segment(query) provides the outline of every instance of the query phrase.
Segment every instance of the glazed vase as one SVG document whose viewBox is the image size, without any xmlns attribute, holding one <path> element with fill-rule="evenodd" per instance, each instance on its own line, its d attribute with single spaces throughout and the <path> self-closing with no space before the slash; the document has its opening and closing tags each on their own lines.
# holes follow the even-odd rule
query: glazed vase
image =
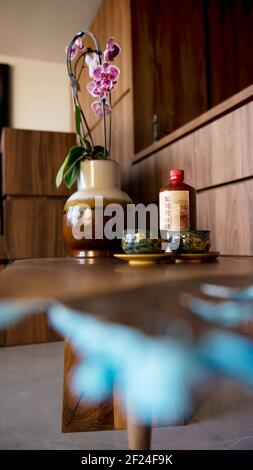
<svg viewBox="0 0 253 470">
<path fill-rule="evenodd" d="M 124 223 L 125 225 L 127 204 L 132 203 L 131 199 L 126 193 L 121 190 L 120 166 L 118 162 L 111 160 L 86 160 L 80 163 L 80 173 L 78 181 L 78 190 L 70 196 L 65 205 L 63 217 L 63 235 L 65 240 L 71 251 L 72 256 L 77 257 L 93 257 L 112 256 L 113 254 L 121 251 L 121 238 L 108 239 L 104 234 L 104 227 L 111 217 L 104 214 L 104 209 L 110 204 L 118 204 L 123 208 L 124 214 Z"/>
</svg>

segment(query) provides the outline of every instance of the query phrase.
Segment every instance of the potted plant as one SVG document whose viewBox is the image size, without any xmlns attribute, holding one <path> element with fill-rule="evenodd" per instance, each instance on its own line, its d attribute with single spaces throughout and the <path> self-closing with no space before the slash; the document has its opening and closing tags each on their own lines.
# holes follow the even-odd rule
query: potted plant
<svg viewBox="0 0 253 470">
<path fill-rule="evenodd" d="M 70 80 L 74 109 L 77 144 L 72 147 L 58 172 L 56 179 L 57 188 L 63 183 L 69 188 L 77 181 L 78 190 L 68 199 L 64 207 L 63 224 L 63 231 L 64 237 L 74 256 L 101 256 L 110 255 L 120 247 L 120 240 L 106 238 L 103 229 L 109 217 L 104 210 L 108 204 L 117 203 L 126 208 L 127 204 L 132 202 L 128 195 L 120 190 L 120 164 L 111 158 L 111 116 L 112 112 L 111 95 L 119 79 L 120 69 L 112 63 L 121 51 L 120 46 L 114 42 L 112 37 L 108 40 L 104 51 L 102 51 L 99 42 L 92 32 L 79 32 L 74 37 L 66 50 L 68 75 Z M 95 98 L 91 106 L 95 114 L 100 117 L 104 132 L 104 140 L 103 145 L 94 145 L 92 135 L 84 111 L 80 105 L 79 94 L 82 88 L 82 81 L 83 73 L 87 68 L 91 79 L 87 86 L 87 91 Z M 94 44 L 94 48 L 84 46 L 86 37 L 91 38 Z"/>
</svg>

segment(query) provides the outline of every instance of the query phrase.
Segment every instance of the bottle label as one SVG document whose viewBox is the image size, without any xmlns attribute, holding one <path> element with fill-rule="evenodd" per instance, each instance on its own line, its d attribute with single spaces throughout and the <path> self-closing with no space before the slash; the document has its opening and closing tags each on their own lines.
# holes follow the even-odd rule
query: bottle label
<svg viewBox="0 0 253 470">
<path fill-rule="evenodd" d="M 189 196 L 189 191 L 168 191 L 170 190 L 161 192 L 159 196 L 160 218 L 160 230 L 175 231 L 189 230 L 190 226 Z"/>
</svg>

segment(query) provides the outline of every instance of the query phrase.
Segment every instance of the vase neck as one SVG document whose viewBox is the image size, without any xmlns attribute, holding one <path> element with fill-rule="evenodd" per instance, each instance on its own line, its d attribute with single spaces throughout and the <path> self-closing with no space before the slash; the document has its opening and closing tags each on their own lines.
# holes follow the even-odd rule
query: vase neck
<svg viewBox="0 0 253 470">
<path fill-rule="evenodd" d="M 118 163 L 114 161 L 108 160 L 87 160 L 80 163 L 80 174 L 78 182 L 78 189 L 99 189 L 120 188 L 121 184 L 120 177 L 120 167 Z"/>
</svg>

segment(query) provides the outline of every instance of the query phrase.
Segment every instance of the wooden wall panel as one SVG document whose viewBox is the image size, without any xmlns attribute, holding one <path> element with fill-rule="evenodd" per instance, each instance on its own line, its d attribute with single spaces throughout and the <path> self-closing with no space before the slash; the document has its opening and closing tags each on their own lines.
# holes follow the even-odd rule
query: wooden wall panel
<svg viewBox="0 0 253 470">
<path fill-rule="evenodd" d="M 193 138 L 193 159 L 195 159 L 195 184 L 198 189 L 220 184 L 242 178 L 248 177 L 253 175 L 253 135 L 252 131 L 253 121 L 253 100 L 235 110 L 194 132 Z"/>
<path fill-rule="evenodd" d="M 113 103 L 119 99 L 126 91 L 132 87 L 132 77 L 131 58 L 132 54 L 131 47 L 131 17 L 130 0 L 104 0 L 100 8 L 96 17 L 91 25 L 91 30 L 98 38 L 101 44 L 103 50 L 109 37 L 114 37 L 115 42 L 119 43 L 121 47 L 121 54 L 115 59 L 115 63 L 121 70 L 122 74 L 118 82 L 117 86 L 112 95 Z"/>
<path fill-rule="evenodd" d="M 131 158 L 133 154 L 133 120 L 132 91 L 129 91 L 117 104 L 113 109 L 112 122 L 112 157 L 116 159 L 120 163 L 121 167 L 122 181 L 122 187 L 127 190 L 129 181 L 128 180 L 128 176 L 129 168 L 131 164 Z"/>
<path fill-rule="evenodd" d="M 252 0 L 204 0 L 206 37 L 208 54 L 207 59 L 209 64 L 208 69 L 209 91 L 209 107 L 213 106 L 246 87 L 252 83 L 253 71 L 253 61 L 249 52 L 253 47 L 253 5 Z"/>
<path fill-rule="evenodd" d="M 205 188 L 223 184 L 232 181 L 253 176 L 253 100 L 214 120 L 184 136 L 161 150 L 134 164 L 131 171 L 133 180 L 133 187 L 135 199 L 148 202 L 157 200 L 160 188 L 167 183 L 170 168 L 184 168 L 186 181 L 191 184 L 199 190 Z"/>
<path fill-rule="evenodd" d="M 6 334 L 5 330 L 1 329 L 0 330 L 0 346 L 5 346 L 6 340 Z M 0 262 L 0 274 L 3 269 L 4 269 L 6 265 L 2 263 L 2 265 Z"/>
<path fill-rule="evenodd" d="M 111 152 L 112 158 L 118 161 L 121 165 L 122 187 L 127 190 L 129 182 L 129 172 L 133 151 L 133 124 L 132 101 L 132 92 L 128 91 L 113 107 L 112 120 Z M 93 130 L 92 134 L 95 144 L 103 144 L 103 126 L 101 120 L 100 120 Z"/>
<path fill-rule="evenodd" d="M 48 324 L 47 319 L 47 315 L 44 313 L 38 313 L 27 317 L 15 324 L 4 330 L 0 329 L 0 346 L 12 346 L 38 343 L 45 342 L 58 341 L 62 339 Z M 7 264 L 0 264 L 0 272 L 8 266 Z"/>
<path fill-rule="evenodd" d="M 187 183 L 194 185 L 196 180 L 195 173 L 195 161 L 193 156 L 194 148 L 193 135 L 191 134 L 179 140 L 171 145 L 133 165 L 131 169 L 131 190 L 135 201 L 137 202 L 141 201 L 146 203 L 151 202 L 158 201 L 159 195 L 159 191 L 161 187 L 167 184 L 169 179 L 169 172 L 171 168 L 183 168 L 185 171 L 185 179 Z"/>
<path fill-rule="evenodd" d="M 5 237 L 2 235 L 0 235 L 0 260 L 3 260 L 7 259 L 6 246 Z"/>
<path fill-rule="evenodd" d="M 135 151 L 137 152 L 151 144 L 153 140 L 153 128 L 152 121 L 155 114 L 158 118 L 158 138 L 162 137 L 207 110 L 207 98 L 203 4 L 203 0 L 180 0 L 180 2 L 164 0 L 132 0 L 132 44 L 134 92 L 135 142 Z"/>
<path fill-rule="evenodd" d="M 63 184 L 58 190 L 55 184 L 55 180 L 57 172 L 68 152 L 70 147 L 75 144 L 75 134 L 68 133 L 22 130 L 6 128 L 3 132 L 2 145 L 2 160 L 3 164 L 2 181 L 2 191 L 3 195 L 46 195 L 57 196 L 70 194 L 72 191 L 67 190 Z"/>
<path fill-rule="evenodd" d="M 197 204 L 198 208 L 198 229 L 211 229 L 213 247 L 228 255 L 253 255 L 253 228 L 251 215 L 253 203 L 253 104 L 250 87 L 247 92 L 242 92 L 242 103 L 237 102 L 239 95 L 231 98 L 231 107 L 223 110 L 208 112 L 207 122 L 200 117 L 189 133 L 178 133 L 178 138 L 169 143 L 163 148 L 152 154 L 148 153 L 146 157 L 134 163 L 131 169 L 131 194 L 135 202 L 158 202 L 160 188 L 167 183 L 169 176 L 169 170 L 174 167 L 185 169 L 185 180 L 198 190 Z"/>
<path fill-rule="evenodd" d="M 253 179 L 250 180 L 234 183 L 205 191 L 199 193 L 197 198 L 198 208 L 198 225 L 200 229 L 207 229 L 211 230 L 212 248 L 218 250 L 227 255 L 249 255 L 253 256 L 253 220 L 252 216 L 253 198 Z"/>
<path fill-rule="evenodd" d="M 36 197 L 30 198 L 23 198 L 7 198 L 4 202 L 4 234 L 6 242 L 6 250 L 9 259 L 32 258 L 64 256 L 67 252 L 62 235 L 62 216 L 65 198 Z"/>
</svg>

